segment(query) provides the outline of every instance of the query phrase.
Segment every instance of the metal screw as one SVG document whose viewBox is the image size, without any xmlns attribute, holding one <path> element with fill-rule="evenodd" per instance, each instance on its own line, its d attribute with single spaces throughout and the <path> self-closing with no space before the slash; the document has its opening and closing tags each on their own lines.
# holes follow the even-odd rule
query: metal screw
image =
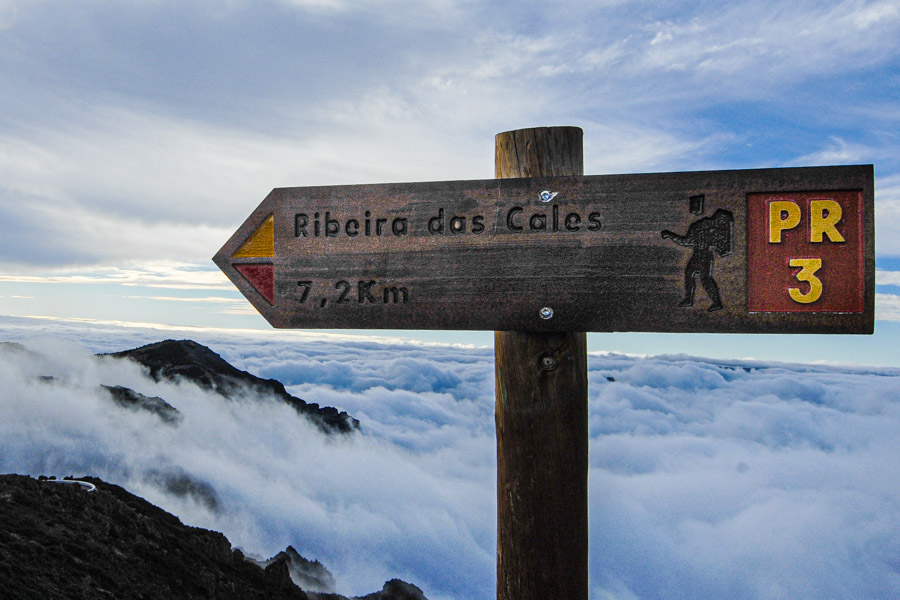
<svg viewBox="0 0 900 600">
<path fill-rule="evenodd" d="M 547 370 L 554 370 L 558 366 L 558 362 L 553 356 L 549 355 L 544 355 L 540 358 L 540 362 L 542 369 Z"/>
<path fill-rule="evenodd" d="M 539 196 L 542 202 L 549 202 L 555 198 L 558 194 L 558 192 L 552 192 L 548 190 L 545 190 L 540 192 Z"/>
<path fill-rule="evenodd" d="M 542 307 L 539 312 L 540 318 L 546 320 L 553 318 L 554 312 L 552 308 L 548 307 Z"/>
</svg>

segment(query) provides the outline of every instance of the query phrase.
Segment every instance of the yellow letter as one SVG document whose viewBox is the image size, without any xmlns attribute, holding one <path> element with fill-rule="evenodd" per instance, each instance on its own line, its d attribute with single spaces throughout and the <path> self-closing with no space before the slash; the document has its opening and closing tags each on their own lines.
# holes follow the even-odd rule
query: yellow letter
<svg viewBox="0 0 900 600">
<path fill-rule="evenodd" d="M 795 227 L 799 224 L 801 217 L 800 207 L 792 201 L 775 201 L 770 203 L 769 212 L 769 243 L 781 243 L 781 232 L 787 229 L 791 229 Z"/>
<path fill-rule="evenodd" d="M 807 304 L 812 303 L 819 299 L 823 290 L 823 286 L 821 280 L 814 275 L 822 266 L 822 262 L 821 258 L 810 258 L 806 259 L 798 258 L 792 258 L 788 260 L 791 267 L 800 267 L 801 269 L 795 276 L 798 281 L 805 281 L 809 283 L 810 288 L 808 292 L 802 293 L 799 288 L 789 288 L 788 290 L 791 298 L 798 303 Z"/>
<path fill-rule="evenodd" d="M 836 226 L 842 217 L 842 209 L 838 202 L 831 200 L 812 200 L 810 203 L 810 242 L 819 243 L 823 241 L 823 234 L 828 236 L 831 242 L 844 242 L 845 240 L 841 233 L 837 230 Z"/>
</svg>

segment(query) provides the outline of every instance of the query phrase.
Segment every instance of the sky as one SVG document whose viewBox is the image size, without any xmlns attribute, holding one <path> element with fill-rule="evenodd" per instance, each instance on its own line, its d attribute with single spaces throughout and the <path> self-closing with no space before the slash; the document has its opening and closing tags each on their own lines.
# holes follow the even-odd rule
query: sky
<svg viewBox="0 0 900 600">
<path fill-rule="evenodd" d="M 209 260 L 273 187 L 493 178 L 494 134 L 517 128 L 574 124 L 584 130 L 585 174 L 600 174 L 874 163 L 876 177 L 876 332 L 874 336 L 590 334 L 589 349 L 645 354 L 684 353 L 703 356 L 900 366 L 900 140 L 900 67 L 900 7 L 895 0 L 710 2 L 565 1 L 546 3 L 469 0 L 321 0 L 133 1 L 0 0 L 0 247 L 0 315 L 58 320 L 265 330 L 269 327 Z M 491 332 L 368 332 L 419 341 L 451 341 L 490 347 Z"/>
<path fill-rule="evenodd" d="M 525 127 L 571 125 L 583 128 L 586 175 L 846 164 L 875 164 L 876 332 L 873 336 L 589 334 L 591 600 L 896 598 L 900 596 L 897 381 L 900 358 L 900 5 L 894 0 L 756 2 L 571 0 L 549 3 L 472 0 L 134 0 L 0 0 L 0 340 L 25 342 L 35 355 L 0 349 L 0 472 L 100 475 L 172 511 L 189 524 L 217 529 L 251 553 L 269 557 L 289 544 L 333 570 L 342 594 L 365 594 L 397 576 L 421 586 L 432 600 L 494 597 L 496 459 L 493 426 L 493 339 L 490 332 L 388 331 L 273 331 L 210 261 L 213 255 L 273 187 L 492 178 L 495 134 Z M 197 339 L 245 370 L 282 380 L 297 397 L 346 410 L 362 421 L 362 433 L 341 441 L 326 438 L 284 408 L 252 398 L 231 404 L 188 385 L 150 382 L 135 366 L 91 358 L 93 352 L 120 350 L 170 337 Z M 99 384 L 122 385 L 168 400 L 186 416 L 178 427 L 159 425 L 151 415 L 116 410 Z M 173 476 L 200 482 L 195 495 L 174 496 L 164 486 Z"/>
<path fill-rule="evenodd" d="M 60 477 L 94 475 L 118 484 L 177 515 L 185 524 L 219 530 L 247 554 L 267 559 L 291 544 L 307 559 L 320 561 L 334 574 L 338 593 L 358 596 L 378 590 L 396 576 L 419 586 L 430 600 L 495 599 L 496 467 L 492 349 L 287 331 L 169 330 L 169 335 L 190 334 L 241 369 L 281 380 L 297 397 L 346 410 L 360 421 L 360 433 L 330 438 L 285 405 L 251 394 L 229 401 L 189 383 L 154 382 L 134 362 L 92 356 L 160 340 L 162 332 L 148 328 L 1 317 L 0 334 L 28 348 L 0 347 L 0 471 Z M 589 356 L 589 561 L 591 600 L 888 600 L 900 597 L 900 436 L 899 369 L 739 360 L 705 360 L 679 355 L 638 356 L 592 351 Z M 154 414 L 117 407 L 102 386 L 125 385 L 147 396 L 163 398 L 181 412 L 181 421 L 167 424 Z"/>
</svg>

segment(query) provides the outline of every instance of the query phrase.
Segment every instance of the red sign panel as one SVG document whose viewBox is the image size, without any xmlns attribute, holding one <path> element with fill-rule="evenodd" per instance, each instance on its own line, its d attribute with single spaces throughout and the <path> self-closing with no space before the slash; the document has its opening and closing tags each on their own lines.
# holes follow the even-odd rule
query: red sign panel
<svg viewBox="0 0 900 600">
<path fill-rule="evenodd" d="M 747 265 L 747 300 L 749 312 L 807 312 L 860 313 L 864 311 L 864 223 L 862 190 L 846 191 L 787 193 L 750 193 L 747 197 L 748 246 Z"/>
</svg>

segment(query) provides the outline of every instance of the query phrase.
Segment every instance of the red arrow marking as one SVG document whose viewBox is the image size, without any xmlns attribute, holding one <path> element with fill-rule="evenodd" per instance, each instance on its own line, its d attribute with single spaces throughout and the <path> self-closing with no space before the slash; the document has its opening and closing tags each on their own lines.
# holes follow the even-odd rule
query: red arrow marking
<svg viewBox="0 0 900 600">
<path fill-rule="evenodd" d="M 270 264 L 233 264 L 233 266 L 269 303 L 270 305 L 274 303 L 274 265 Z"/>
</svg>

